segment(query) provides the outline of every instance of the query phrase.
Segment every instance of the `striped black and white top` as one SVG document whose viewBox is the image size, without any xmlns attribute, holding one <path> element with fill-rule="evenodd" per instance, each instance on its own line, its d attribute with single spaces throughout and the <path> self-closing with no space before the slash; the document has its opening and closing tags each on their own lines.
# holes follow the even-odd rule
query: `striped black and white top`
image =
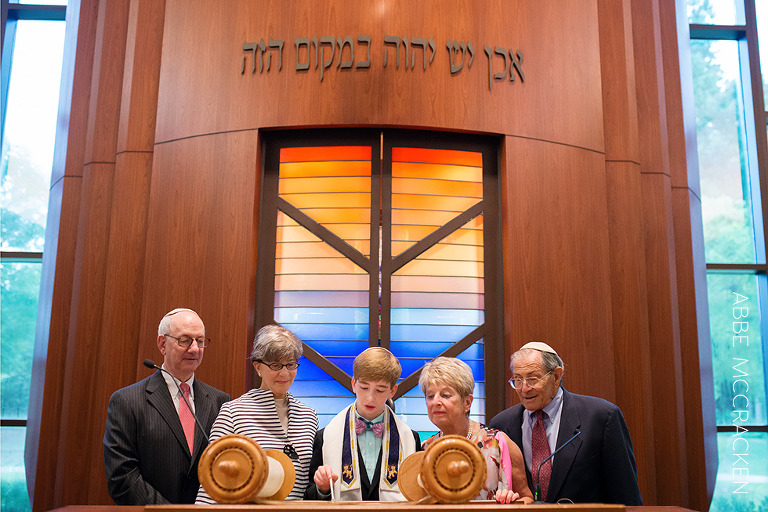
<svg viewBox="0 0 768 512">
<path fill-rule="evenodd" d="M 316 413 L 313 409 L 297 400 L 289 393 L 287 394 L 289 410 L 289 422 L 287 434 L 280 421 L 272 392 L 259 389 L 253 389 L 236 399 L 223 404 L 211 430 L 210 438 L 211 442 L 227 434 L 241 434 L 254 439 L 263 449 L 276 449 L 282 451 L 289 444 L 299 456 L 295 462 L 296 478 L 295 484 L 287 500 L 302 499 L 310 478 L 308 474 L 315 434 L 318 428 L 318 421 Z M 196 504 L 216 504 L 201 486 L 197 495 Z"/>
</svg>

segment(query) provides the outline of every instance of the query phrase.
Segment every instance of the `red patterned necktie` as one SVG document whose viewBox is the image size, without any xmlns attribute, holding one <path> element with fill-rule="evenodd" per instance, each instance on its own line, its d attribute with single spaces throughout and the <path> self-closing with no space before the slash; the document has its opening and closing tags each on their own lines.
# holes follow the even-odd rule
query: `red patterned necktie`
<svg viewBox="0 0 768 512">
<path fill-rule="evenodd" d="M 536 418 L 532 433 L 532 469 L 534 472 L 534 485 L 536 482 L 536 471 L 538 470 L 539 464 L 549 456 L 551 452 L 544 424 L 544 420 L 548 415 L 542 410 L 538 410 L 533 413 Z M 551 459 L 541 466 L 539 483 L 540 481 L 541 495 L 539 498 L 542 501 L 546 500 L 552 469 L 551 466 Z"/>
<path fill-rule="evenodd" d="M 190 455 L 193 451 L 194 443 L 194 432 L 195 422 L 192 412 L 184 399 L 181 399 L 179 406 L 179 416 L 187 441 L 190 452 Z M 181 391 L 189 401 L 190 386 L 185 382 L 180 384 Z"/>
</svg>

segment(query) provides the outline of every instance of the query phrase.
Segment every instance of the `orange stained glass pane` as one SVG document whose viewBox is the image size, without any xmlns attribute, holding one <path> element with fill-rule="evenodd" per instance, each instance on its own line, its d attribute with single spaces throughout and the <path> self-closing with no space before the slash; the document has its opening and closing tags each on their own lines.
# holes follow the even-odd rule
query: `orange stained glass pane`
<svg viewBox="0 0 768 512">
<path fill-rule="evenodd" d="M 276 252 L 276 258 L 344 258 L 344 256 L 329 245 L 324 242 L 285 242 L 277 244 L 279 249 Z"/>
<path fill-rule="evenodd" d="M 275 273 L 284 275 L 289 274 L 350 274 L 367 273 L 350 260 L 344 257 L 332 258 L 320 258 L 314 257 L 296 258 L 280 258 L 275 260 Z"/>
<path fill-rule="evenodd" d="M 280 151 L 280 162 L 315 161 L 340 160 L 370 160 L 371 156 L 371 146 L 318 146 L 316 147 L 305 147 L 283 148 Z"/>
<path fill-rule="evenodd" d="M 370 213 L 370 209 L 352 208 L 330 208 L 326 209 L 308 208 L 301 211 L 306 214 L 327 228 L 333 231 L 332 224 L 343 223 L 364 223 L 367 237 L 369 232 Z"/>
<path fill-rule="evenodd" d="M 393 229 L 395 224 L 400 225 L 419 225 L 442 226 L 457 216 L 455 212 L 450 212 L 423 210 L 393 210 L 391 215 L 392 219 Z"/>
<path fill-rule="evenodd" d="M 419 259 L 434 260 L 469 261 L 477 261 L 482 262 L 484 259 L 484 247 L 481 245 L 464 245 L 440 243 L 434 245 L 419 256 Z"/>
<path fill-rule="evenodd" d="M 483 198 L 482 183 L 457 182 L 449 181 L 407 178 L 392 178 L 392 188 L 393 194 L 417 194 L 440 195 Z"/>
<path fill-rule="evenodd" d="M 411 209 L 434 210 L 440 210 L 456 212 L 463 212 L 478 202 L 478 199 L 474 197 L 454 197 L 444 196 L 408 194 L 397 194 L 392 196 L 392 208 L 397 209 Z"/>
<path fill-rule="evenodd" d="M 431 179 L 438 179 L 468 182 L 482 182 L 482 168 L 465 166 L 440 164 L 403 162 L 393 162 L 392 167 L 392 175 L 399 178 L 410 177 L 417 177 Z"/>
<path fill-rule="evenodd" d="M 454 277 L 432 276 L 407 276 L 392 275 L 392 292 L 432 292 L 455 293 L 483 293 L 484 289 L 484 282 L 483 278 L 473 277 Z"/>
<path fill-rule="evenodd" d="M 396 147 L 392 149 L 392 155 L 393 161 L 428 162 L 466 165 L 482 167 L 482 153 L 469 151 L 417 148 L 410 148 Z"/>
<path fill-rule="evenodd" d="M 316 178 L 312 178 L 288 178 L 279 180 L 279 194 L 302 193 L 346 192 L 370 193 L 370 177 L 336 177 Z"/>
<path fill-rule="evenodd" d="M 336 193 L 314 194 L 309 193 L 307 194 L 282 194 L 281 197 L 293 205 L 300 209 L 309 208 L 320 208 L 337 207 L 342 204 L 346 207 L 361 208 L 370 208 L 370 194 L 350 193 Z"/>
<path fill-rule="evenodd" d="M 393 241 L 418 241 L 425 237 L 437 229 L 437 228 L 433 226 L 411 225 L 393 225 L 391 229 L 391 236 Z"/>
<path fill-rule="evenodd" d="M 275 275 L 275 291 L 289 290 L 322 291 L 326 290 L 331 291 L 338 291 L 342 290 L 353 291 L 368 291 L 369 277 L 365 274 L 301 274 L 297 275 L 293 274 Z"/>
<path fill-rule="evenodd" d="M 279 178 L 314 177 L 341 176 L 370 176 L 371 172 L 371 165 L 370 161 L 329 161 L 315 162 L 306 162 L 282 163 L 279 166 Z"/>
<path fill-rule="evenodd" d="M 483 277 L 483 263 L 474 261 L 459 261 L 427 260 L 417 259 L 410 262 L 397 271 L 395 275 L 402 276 L 410 275 L 413 276 L 454 276 L 477 277 Z"/>
<path fill-rule="evenodd" d="M 322 244 L 330 250 L 334 252 L 334 255 L 340 255 L 337 252 L 304 227 L 299 225 L 291 218 L 282 212 L 278 212 L 276 236 L 276 243 L 279 244 L 289 242 L 316 242 Z M 369 256 L 370 248 L 369 224 L 338 224 L 325 226 L 337 236 L 366 257 Z"/>
</svg>

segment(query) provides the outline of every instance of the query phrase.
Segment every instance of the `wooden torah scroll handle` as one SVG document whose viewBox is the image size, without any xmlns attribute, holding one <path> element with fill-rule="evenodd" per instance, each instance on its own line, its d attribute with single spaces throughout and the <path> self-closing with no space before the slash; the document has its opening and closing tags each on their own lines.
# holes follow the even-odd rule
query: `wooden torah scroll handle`
<svg viewBox="0 0 768 512">
<path fill-rule="evenodd" d="M 428 495 L 432 497 L 439 503 L 467 503 L 479 495 L 486 479 L 487 471 L 485 459 L 479 448 L 465 437 L 454 435 L 448 435 L 440 438 L 431 444 L 424 452 L 420 475 L 422 485 Z"/>
<path fill-rule="evenodd" d="M 200 483 L 211 498 L 217 502 L 227 504 L 246 503 L 264 500 L 283 500 L 290 492 L 295 482 L 295 469 L 289 458 L 283 453 L 276 450 L 264 450 L 251 438 L 236 434 L 224 435 L 210 444 L 202 453 L 198 467 L 198 475 Z M 269 490 L 269 496 L 264 496 L 263 489 Z"/>
</svg>

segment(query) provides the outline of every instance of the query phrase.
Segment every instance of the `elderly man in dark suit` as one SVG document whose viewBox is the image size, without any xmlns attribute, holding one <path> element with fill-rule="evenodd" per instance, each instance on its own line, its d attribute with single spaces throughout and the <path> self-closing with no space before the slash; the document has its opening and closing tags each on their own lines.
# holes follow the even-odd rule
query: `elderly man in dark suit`
<svg viewBox="0 0 768 512">
<path fill-rule="evenodd" d="M 555 503 L 561 500 L 577 503 L 614 503 L 628 505 L 642 505 L 637 476 L 636 464 L 629 432 L 620 409 L 611 403 L 599 398 L 574 394 L 561 387 L 564 368 L 562 360 L 550 346 L 541 342 L 529 342 L 511 356 L 512 378 L 510 382 L 519 396 L 521 403 L 503 411 L 492 419 L 489 426 L 503 431 L 523 449 L 530 487 L 536 492 L 539 481 L 537 500 Z M 560 446 L 564 446 L 551 460 L 544 462 Z"/>
<path fill-rule="evenodd" d="M 201 453 L 208 444 L 208 434 L 222 404 L 230 399 L 229 395 L 194 378 L 194 371 L 202 362 L 204 350 L 210 341 L 205 335 L 205 328 L 201 319 L 193 310 L 181 308 L 173 310 L 164 316 L 159 326 L 157 344 L 164 357 L 163 369 L 139 382 L 115 392 L 110 398 L 103 442 L 106 478 L 110 496 L 118 505 L 130 505 L 194 503 L 198 488 L 197 466 Z M 196 415 L 205 432 L 195 425 L 194 415 Z"/>
</svg>

